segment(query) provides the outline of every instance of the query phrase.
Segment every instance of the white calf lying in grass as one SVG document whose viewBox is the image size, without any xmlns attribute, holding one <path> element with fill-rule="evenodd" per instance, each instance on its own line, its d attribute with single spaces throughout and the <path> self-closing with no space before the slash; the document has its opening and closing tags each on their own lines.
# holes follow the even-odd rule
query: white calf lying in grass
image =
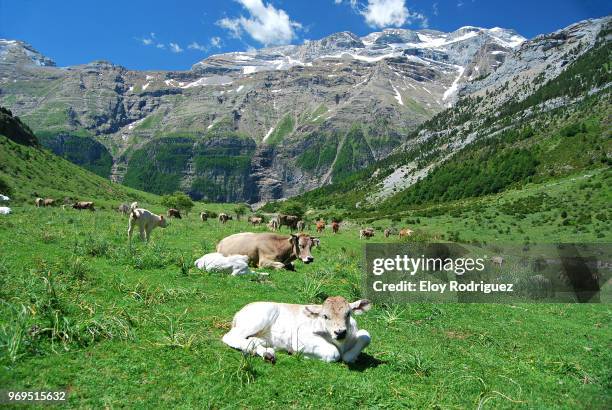
<svg viewBox="0 0 612 410">
<path fill-rule="evenodd" d="M 275 362 L 275 350 L 282 350 L 291 353 L 303 354 L 305 357 L 318 359 L 328 362 L 341 361 L 351 363 L 355 361 L 363 349 L 369 345 L 371 338 L 367 331 L 358 329 L 356 320 L 351 316 L 369 310 L 370 302 L 363 299 L 349 304 L 342 296 L 329 297 L 322 305 L 303 305 L 267 302 L 259 302 L 251 303 L 242 308 L 234 317 L 231 330 L 223 336 L 223 343 L 247 353 L 256 354 L 273 363 Z"/>
<path fill-rule="evenodd" d="M 248 274 L 256 274 L 257 272 L 250 271 L 248 264 L 248 256 L 244 255 L 231 255 L 227 257 L 220 253 L 209 253 L 195 261 L 195 266 L 199 269 L 209 271 L 216 271 L 225 273 L 229 273 L 233 276 Z M 258 273 L 263 275 L 267 275 L 267 273 Z"/>
<path fill-rule="evenodd" d="M 162 215 L 157 215 L 145 209 L 136 207 L 138 203 L 133 203 L 131 208 L 129 220 L 128 233 L 128 238 L 130 242 L 131 240 L 134 228 L 138 226 L 140 233 L 141 240 L 149 241 L 151 231 L 158 226 L 163 228 L 167 227 L 167 222 Z"/>
</svg>

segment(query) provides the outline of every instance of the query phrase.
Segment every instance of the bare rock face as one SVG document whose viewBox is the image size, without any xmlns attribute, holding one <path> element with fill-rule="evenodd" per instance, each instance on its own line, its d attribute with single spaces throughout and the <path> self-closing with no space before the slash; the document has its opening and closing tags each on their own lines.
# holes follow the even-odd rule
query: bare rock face
<svg viewBox="0 0 612 410">
<path fill-rule="evenodd" d="M 105 146 L 112 157 L 111 179 L 136 187 L 160 193 L 181 189 L 198 199 L 258 202 L 295 195 L 333 181 L 389 155 L 395 149 L 407 143 L 406 136 L 419 125 L 462 97 L 495 92 L 500 101 L 510 96 L 496 89 L 518 72 L 526 84 L 535 75 L 557 70 L 596 37 L 604 23 L 605 19 L 582 22 L 559 32 L 528 41 L 510 29 L 465 27 L 451 33 L 428 30 L 388 29 L 361 37 L 347 31 L 302 44 L 210 56 L 187 71 L 134 71 L 103 61 L 61 68 L 22 41 L 0 40 L 0 105 L 8 107 L 46 141 L 65 134 L 94 139 Z"/>
</svg>

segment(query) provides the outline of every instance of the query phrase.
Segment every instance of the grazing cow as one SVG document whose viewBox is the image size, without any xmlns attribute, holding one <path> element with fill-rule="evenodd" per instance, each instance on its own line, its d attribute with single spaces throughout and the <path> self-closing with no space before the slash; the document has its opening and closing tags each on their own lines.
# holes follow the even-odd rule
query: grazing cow
<svg viewBox="0 0 612 410">
<path fill-rule="evenodd" d="M 316 222 L 316 229 L 318 233 L 322 233 L 326 226 L 325 221 L 321 220 L 320 220 Z"/>
<path fill-rule="evenodd" d="M 163 228 L 167 227 L 167 221 L 163 215 L 157 215 L 143 208 L 131 208 L 131 211 L 129 219 L 128 234 L 128 240 L 131 241 L 134 228 L 138 225 L 141 239 L 149 242 L 151 231 L 158 226 Z"/>
<path fill-rule="evenodd" d="M 292 231 L 296 229 L 297 229 L 297 222 L 299 221 L 299 217 L 291 215 L 280 214 L 277 216 L 279 224 L 279 230 L 282 226 L 286 226 Z"/>
<path fill-rule="evenodd" d="M 72 208 L 75 209 L 81 210 L 88 209 L 91 211 L 95 211 L 94 204 L 94 202 L 88 201 L 79 201 L 81 202 L 77 202 L 72 205 Z"/>
<path fill-rule="evenodd" d="M 256 302 L 248 304 L 235 314 L 230 331 L 223 336 L 222 341 L 231 347 L 246 353 L 255 354 L 275 364 L 275 350 L 281 350 L 291 353 L 298 352 L 305 357 L 329 362 L 342 361 L 348 363 L 355 362 L 362 350 L 370 344 L 371 338 L 367 331 L 359 329 L 353 316 L 370 310 L 370 302 L 364 299 L 349 303 L 342 296 L 328 297 L 322 305 L 304 305 L 270 302 Z"/>
<path fill-rule="evenodd" d="M 412 235 L 414 232 L 414 231 L 408 228 L 404 228 L 399 231 L 399 236 L 400 238 L 412 236 Z"/>
<path fill-rule="evenodd" d="M 391 233 L 391 229 L 388 228 L 384 230 L 384 237 L 387 238 L 389 237 Z"/>
<path fill-rule="evenodd" d="M 221 240 L 217 246 L 216 251 L 226 256 L 233 255 L 248 255 L 250 264 L 259 267 L 269 267 L 277 269 L 285 268 L 291 270 L 295 269 L 291 262 L 299 258 L 306 264 L 313 262 L 314 259 L 310 252 L 314 239 L 306 234 L 293 235 L 288 236 L 271 233 L 255 233 L 248 232 L 231 235 Z"/>
<path fill-rule="evenodd" d="M 336 221 L 332 221 L 332 232 L 335 234 L 337 234 L 339 230 L 340 224 L 340 223 Z"/>
<path fill-rule="evenodd" d="M 45 198 L 42 205 L 45 207 L 49 206 L 53 206 L 55 204 L 55 200 L 50 198 Z"/>
<path fill-rule="evenodd" d="M 179 210 L 174 208 L 170 208 L 169 210 L 168 208 L 167 215 L 169 217 L 173 217 L 178 219 L 182 219 L 181 215 Z"/>
<path fill-rule="evenodd" d="M 270 230 L 275 232 L 276 231 L 279 229 L 279 223 L 277 218 L 272 218 L 267 225 Z"/>
<path fill-rule="evenodd" d="M 225 213 L 221 213 L 218 215 L 218 219 L 220 223 L 225 224 L 228 220 L 232 220 L 233 218 Z"/>
<path fill-rule="evenodd" d="M 360 237 L 358 238 L 363 239 L 361 238 L 369 239 L 370 237 L 374 237 L 375 233 L 375 232 L 374 228 L 366 228 L 360 230 Z"/>
<path fill-rule="evenodd" d="M 206 222 L 208 218 L 209 214 L 208 213 L 203 211 L 203 212 L 200 213 L 200 219 L 203 221 L 201 222 Z"/>
<path fill-rule="evenodd" d="M 303 220 L 299 220 L 296 225 L 298 231 L 303 232 L 305 229 L 305 222 Z"/>
<path fill-rule="evenodd" d="M 129 205 L 125 203 L 122 203 L 117 209 L 118 211 L 124 215 L 128 215 L 131 209 Z"/>
<path fill-rule="evenodd" d="M 209 253 L 195 261 L 195 266 L 199 269 L 205 270 L 209 272 L 214 271 L 226 273 L 229 273 L 233 276 L 248 274 L 258 274 L 250 270 L 248 266 L 248 257 L 245 255 L 238 255 L 224 256 L 220 253 Z M 260 272 L 259 275 L 267 275 L 267 273 Z"/>
<path fill-rule="evenodd" d="M 0 209 L 0 215 L 7 215 L 11 213 L 11 208 L 5 206 L 1 206 Z"/>
<path fill-rule="evenodd" d="M 37 208 L 41 207 L 42 205 L 43 207 L 44 199 L 39 197 L 35 199 L 35 204 Z"/>
<path fill-rule="evenodd" d="M 253 226 L 260 225 L 262 224 L 263 220 L 263 218 L 254 216 L 252 216 L 248 218 L 248 220 Z"/>
</svg>

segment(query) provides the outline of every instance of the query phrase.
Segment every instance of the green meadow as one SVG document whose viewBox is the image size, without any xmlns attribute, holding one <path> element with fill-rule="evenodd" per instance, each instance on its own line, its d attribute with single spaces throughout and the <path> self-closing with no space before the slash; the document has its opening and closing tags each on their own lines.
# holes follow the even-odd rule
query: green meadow
<svg viewBox="0 0 612 410">
<path fill-rule="evenodd" d="M 570 202 L 590 192 L 600 213 L 610 190 L 578 188 L 585 178 L 571 177 L 545 188 L 536 186 L 501 197 L 494 196 L 454 203 L 459 213 L 446 212 L 437 216 L 431 209 L 405 215 L 407 221 L 345 221 L 337 236 L 328 229 L 321 235 L 321 247 L 313 250 L 314 264 L 296 263 L 296 271 L 268 271 L 271 275 L 235 277 L 199 271 L 193 265 L 194 260 L 211 251 L 222 237 L 241 231 L 265 231 L 265 227 L 250 227 L 245 218 L 222 225 L 217 220 L 199 221 L 199 210 L 232 211 L 234 204 L 196 204 L 192 212 L 181 220 L 172 220 L 168 228 L 154 230 L 149 245 L 136 240 L 130 248 L 126 240 L 127 218 L 112 209 L 118 202 L 111 197 L 99 199 L 97 212 L 39 208 L 24 200 L 11 205 L 14 213 L 0 220 L 0 387 L 21 390 L 68 390 L 68 407 L 211 408 L 580 408 L 610 408 L 612 372 L 610 306 L 603 304 L 436 304 L 378 305 L 357 318 L 360 327 L 369 331 L 373 340 L 355 365 L 329 364 L 279 352 L 275 366 L 227 347 L 221 341 L 236 311 L 249 302 L 260 300 L 318 304 L 332 294 L 354 300 L 361 296 L 362 245 L 358 237 L 359 226 L 407 225 L 417 229 L 417 239 L 448 238 L 456 232 L 465 240 L 495 241 L 505 236 L 498 229 L 516 231 L 513 217 L 502 213 L 504 204 L 535 196 L 543 189 L 552 198 L 566 198 L 568 217 L 557 216 L 557 208 L 541 207 L 519 222 L 523 233 L 514 235 L 516 240 L 610 241 L 609 229 L 600 237 L 596 211 L 586 232 L 574 233 L 575 226 L 561 221 L 578 217 Z M 156 212 L 164 212 L 154 195 L 145 195 L 140 204 Z M 601 170 L 585 180 L 605 183 L 607 173 Z M 547 229 L 530 222 L 555 217 Z M 384 239 L 379 231 L 372 241 L 398 242 L 397 236 Z M 494 217 L 495 228 L 475 218 Z M 567 198 L 566 192 L 574 192 L 577 198 Z"/>
</svg>

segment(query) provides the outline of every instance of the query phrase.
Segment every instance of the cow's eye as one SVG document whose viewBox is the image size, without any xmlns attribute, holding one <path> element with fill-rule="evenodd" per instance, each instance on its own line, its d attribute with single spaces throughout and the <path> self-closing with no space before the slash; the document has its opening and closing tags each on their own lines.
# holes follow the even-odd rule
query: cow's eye
<svg viewBox="0 0 612 410">
<path fill-rule="evenodd" d="M 324 314 L 323 317 L 326 321 L 327 320 L 329 319 L 329 316 Z"/>
</svg>

